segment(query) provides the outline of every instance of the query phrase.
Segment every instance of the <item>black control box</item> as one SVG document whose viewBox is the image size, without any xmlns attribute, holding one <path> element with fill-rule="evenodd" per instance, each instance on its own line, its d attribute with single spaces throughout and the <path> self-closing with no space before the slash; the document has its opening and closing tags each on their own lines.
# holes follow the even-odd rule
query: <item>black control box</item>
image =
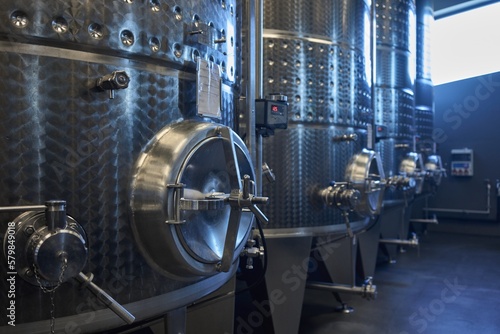
<svg viewBox="0 0 500 334">
<path fill-rule="evenodd" d="M 274 134 L 274 129 L 286 129 L 288 124 L 288 107 L 287 96 L 277 94 L 268 96 L 266 99 L 260 99 L 256 100 L 256 114 L 255 125 L 258 133 L 265 137 Z"/>
</svg>

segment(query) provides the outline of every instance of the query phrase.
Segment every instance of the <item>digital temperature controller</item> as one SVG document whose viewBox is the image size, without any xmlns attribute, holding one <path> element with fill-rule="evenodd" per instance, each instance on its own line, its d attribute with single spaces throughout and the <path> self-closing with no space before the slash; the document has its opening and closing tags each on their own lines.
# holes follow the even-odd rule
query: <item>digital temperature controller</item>
<svg viewBox="0 0 500 334">
<path fill-rule="evenodd" d="M 256 128 L 258 132 L 264 136 L 273 135 L 275 129 L 286 129 L 288 122 L 288 103 L 285 101 L 276 100 L 272 99 L 263 99 L 261 100 L 256 100 Z"/>
</svg>

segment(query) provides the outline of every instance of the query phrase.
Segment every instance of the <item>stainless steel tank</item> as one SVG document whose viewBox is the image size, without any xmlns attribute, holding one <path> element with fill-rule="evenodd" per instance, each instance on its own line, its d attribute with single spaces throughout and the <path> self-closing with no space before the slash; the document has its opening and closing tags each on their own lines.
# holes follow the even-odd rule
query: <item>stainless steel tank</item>
<svg viewBox="0 0 500 334">
<path fill-rule="evenodd" d="M 376 134 L 378 141 L 376 148 L 380 152 L 385 170 L 386 176 L 398 175 L 401 161 L 413 148 L 413 140 L 415 131 L 414 116 L 415 100 L 414 87 L 415 83 L 416 35 L 415 0 L 375 0 L 376 20 L 376 57 L 375 104 L 375 114 Z"/>
<path fill-rule="evenodd" d="M 417 67 L 415 87 L 415 128 L 417 139 L 417 150 L 422 153 L 425 161 L 426 183 L 427 192 L 434 193 L 440 184 L 442 178 L 445 174 L 441 162 L 441 158 L 436 151 L 436 145 L 433 139 L 434 121 L 434 88 L 432 78 L 431 45 L 432 29 L 434 21 L 434 0 L 416 0 L 417 16 Z"/>
<path fill-rule="evenodd" d="M 374 106 L 376 134 L 376 150 L 380 152 L 386 176 L 391 182 L 391 186 L 385 193 L 384 208 L 380 218 L 381 223 L 380 232 L 380 249 L 392 262 L 399 247 L 418 244 L 418 240 L 408 240 L 409 228 L 408 214 L 412 211 L 408 208 L 416 193 L 422 190 L 423 180 L 421 155 L 414 153 L 415 133 L 415 83 L 416 61 L 416 9 L 415 0 L 375 0 L 376 24 L 376 74 L 374 94 L 375 101 Z"/>
<path fill-rule="evenodd" d="M 417 44 L 417 53 L 416 57 L 417 67 L 415 87 L 415 130 L 422 147 L 432 148 L 433 125 L 434 117 L 434 93 L 431 68 L 431 31 L 434 19 L 433 0 L 416 0 Z"/>
<path fill-rule="evenodd" d="M 322 254 L 321 250 L 329 249 L 334 239 L 349 246 L 354 238 L 344 238 L 349 232 L 357 233 L 370 224 L 381 207 L 383 170 L 376 152 L 367 150 L 373 118 L 372 97 L 371 34 L 372 26 L 371 1 L 357 0 L 283 1 L 265 0 L 263 4 L 263 76 L 263 96 L 288 96 L 288 126 L 286 130 L 275 129 L 274 136 L 262 138 L 263 160 L 276 176 L 275 182 L 262 185 L 262 195 L 270 197 L 270 203 L 263 210 L 269 218 L 269 224 L 263 227 L 269 255 L 265 280 L 268 296 L 254 296 L 255 300 L 270 300 L 274 291 L 282 291 L 287 303 L 273 306 L 272 319 L 265 319 L 265 330 L 277 333 L 297 333 L 308 272 L 320 272 L 308 267 L 309 260 L 321 262 L 321 266 L 354 273 L 352 261 L 356 261 L 355 251 L 345 255 L 336 249 L 340 244 L 333 245 L 336 254 Z M 333 264 L 336 260 L 344 262 L 339 266 Z"/>
<path fill-rule="evenodd" d="M 69 326 L 84 331 L 102 331 L 126 324 L 94 297 L 89 289 L 79 289 L 77 280 L 95 289 L 94 282 L 141 321 L 188 304 L 214 291 L 230 279 L 252 223 L 252 215 L 239 209 L 233 190 L 246 187 L 246 201 L 249 206 L 253 198 L 247 182 L 241 183 L 244 175 L 256 179 L 246 146 L 231 129 L 235 124 L 235 102 L 239 95 L 237 82 L 241 67 L 240 4 L 236 1 L 67 1 L 36 2 L 24 1 L 2 1 L 0 5 L 0 98 L 4 106 L 0 116 L 0 164 L 2 168 L 0 203 L 3 209 L 0 224 L 4 240 L 4 254 L 10 255 L 7 245 L 11 240 L 19 241 L 15 267 L 0 266 L 1 305 L 4 309 L 9 305 L 7 277 L 16 271 L 16 330 L 28 332 L 49 331 L 49 318 L 56 318 L 56 331 Z M 204 103 L 197 92 L 206 78 L 201 78 L 196 64 L 211 68 L 204 73 L 220 85 L 203 87 L 215 96 Z M 55 313 L 51 316 L 51 297 L 41 291 L 57 287 L 54 296 Z M 221 114 L 210 119 L 204 117 L 214 103 Z M 61 261 L 46 266 L 45 253 Z M 0 324 L 6 330 L 8 318 L 2 317 Z M 43 203 L 52 199 L 64 200 L 67 206 L 60 202 Z M 24 206 L 14 213 L 12 206 Z M 55 205 L 55 213 L 45 207 Z M 75 246 L 66 246 L 67 239 Z"/>
<path fill-rule="evenodd" d="M 346 170 L 352 157 L 367 145 L 367 130 L 373 121 L 373 112 L 371 104 L 370 1 L 298 1 L 286 2 L 269 0 L 264 2 L 264 33 L 263 50 L 264 73 L 263 77 L 265 93 L 279 93 L 289 96 L 289 122 L 287 130 L 276 131 L 276 136 L 264 139 L 264 159 L 276 174 L 276 182 L 265 186 L 262 193 L 274 198 L 266 209 L 271 223 L 266 227 L 267 233 L 294 233 L 298 230 L 340 232 L 345 230 L 344 221 L 341 216 L 341 211 L 330 208 L 316 198 L 316 194 L 332 182 L 346 181 Z M 375 158 L 372 165 L 373 172 L 379 167 Z"/>
</svg>

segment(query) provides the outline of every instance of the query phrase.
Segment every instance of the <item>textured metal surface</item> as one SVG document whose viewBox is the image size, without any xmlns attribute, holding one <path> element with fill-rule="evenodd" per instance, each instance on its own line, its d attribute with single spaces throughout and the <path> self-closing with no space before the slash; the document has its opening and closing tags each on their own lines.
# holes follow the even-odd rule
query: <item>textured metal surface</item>
<svg viewBox="0 0 500 334">
<path fill-rule="evenodd" d="M 265 0 L 264 5 L 264 93 L 278 92 L 288 96 L 289 106 L 289 128 L 284 131 L 276 131 L 276 136 L 264 139 L 264 159 L 276 174 L 276 182 L 263 186 L 263 194 L 273 199 L 263 209 L 270 219 L 267 229 L 279 229 L 304 232 L 302 228 L 310 228 L 344 224 L 340 211 L 334 208 L 329 208 L 314 200 L 314 194 L 329 185 L 331 181 L 344 181 L 346 168 L 351 157 L 362 149 L 366 139 L 366 127 L 373 122 L 373 113 L 371 104 L 370 1 L 355 1 L 338 0 L 332 1 L 277 1 Z M 333 137 L 357 133 L 359 137 L 357 142 L 334 142 Z"/>
<path fill-rule="evenodd" d="M 74 1 L 60 0 L 45 2 L 22 1 L 1 1 L 0 8 L 3 18 L 0 22 L 0 33 L 10 40 L 18 40 L 43 38 L 44 43 L 51 43 L 77 49 L 90 48 L 115 53 L 122 53 L 146 56 L 150 59 L 165 60 L 172 62 L 178 66 L 185 66 L 184 61 L 192 61 L 197 55 L 223 65 L 230 80 L 233 81 L 236 70 L 235 49 L 237 42 L 236 27 L 235 2 L 214 0 L 201 2 L 193 0 L 177 1 L 157 1 L 153 0 L 139 1 L 125 1 L 113 0 L 101 2 L 78 0 Z M 210 26 L 209 32 L 216 40 L 225 36 L 228 42 L 215 44 L 212 40 L 208 41 L 198 38 L 199 34 L 191 38 L 184 33 L 199 30 L 201 25 Z M 23 28 L 15 27 L 9 18 L 16 11 L 26 14 L 28 24 Z M 59 34 L 53 27 L 54 19 L 61 19 L 68 24 L 68 30 Z M 133 37 L 133 44 L 121 42 L 124 33 Z M 152 46 L 157 39 L 159 43 L 158 49 Z M 101 31 L 98 36 L 91 31 Z"/>
<path fill-rule="evenodd" d="M 387 139 L 380 141 L 377 145 L 377 151 L 379 152 L 383 165 L 386 177 L 394 176 L 399 174 L 400 169 L 400 165 L 402 161 L 409 152 L 411 152 L 411 147 L 410 142 L 399 141 L 394 139 Z"/>
<path fill-rule="evenodd" d="M 369 5 L 364 1 L 338 1 L 291 2 L 265 1 L 264 34 L 264 92 L 279 92 L 289 96 L 290 106 L 290 121 L 301 123 L 322 123 L 364 127 L 372 121 L 371 99 L 370 52 L 370 26 Z"/>
<path fill-rule="evenodd" d="M 376 34 L 377 56 L 376 71 L 377 75 L 374 92 L 375 124 L 387 127 L 387 139 L 383 139 L 375 146 L 381 155 L 386 176 L 398 175 L 401 152 L 396 152 L 396 146 L 406 146 L 409 150 L 415 129 L 414 113 L 415 101 L 414 90 L 416 66 L 416 13 L 415 0 L 375 0 L 376 20 Z"/>
<path fill-rule="evenodd" d="M 375 123 L 378 125 L 384 125 L 387 129 L 388 137 L 408 140 L 412 139 L 414 128 L 414 101 L 412 93 L 404 90 L 384 88 L 377 88 L 375 91 L 375 108 L 377 111 L 375 114 Z"/>
<path fill-rule="evenodd" d="M 434 118 L 434 108 L 429 108 L 422 106 L 415 106 L 415 124 L 416 132 L 420 139 L 420 141 L 426 141 L 432 140 L 433 136 L 433 132 L 434 126 L 433 122 Z"/>
<path fill-rule="evenodd" d="M 350 158 L 362 149 L 362 141 L 346 143 L 332 143 L 332 137 L 353 132 L 354 129 L 340 129 L 335 127 L 309 126 L 295 125 L 284 131 L 276 132 L 276 136 L 266 139 L 266 148 L 264 152 L 264 159 L 273 169 L 276 175 L 276 182 L 268 184 L 263 187 L 263 194 L 273 199 L 263 209 L 270 221 L 268 228 L 292 228 L 321 226 L 344 223 L 340 216 L 340 211 L 333 208 L 329 208 L 321 202 L 313 202 L 313 195 L 333 181 L 344 180 L 344 174 Z M 358 135 L 362 138 L 367 135 L 362 131 L 358 130 Z"/>
<path fill-rule="evenodd" d="M 431 64 L 431 41 L 432 29 L 434 22 L 434 10 L 433 6 L 434 0 L 416 0 L 416 11 L 417 33 L 417 78 L 432 79 Z"/>
<path fill-rule="evenodd" d="M 0 49 L 0 96 L 4 109 L 0 116 L 0 165 L 2 169 L 0 200 L 1 205 L 38 204 L 53 198 L 67 200 L 67 213 L 73 217 L 86 229 L 89 245 L 89 261 L 84 271 L 95 274 L 94 281 L 122 304 L 140 301 L 177 290 L 188 284 L 162 277 L 150 267 L 139 253 L 131 232 L 129 220 L 129 185 L 133 164 L 146 144 L 164 125 L 195 115 L 195 81 L 190 79 L 195 67 L 192 57 L 196 49 L 203 58 L 212 59 L 226 69 L 224 80 L 233 87 L 237 70 L 235 45 L 239 43 L 236 32 L 237 22 L 234 2 L 208 1 L 162 1 L 155 7 L 156 1 L 108 1 L 104 2 L 76 1 L 33 2 L 29 1 L 3 1 L 0 5 Z M 18 279 L 16 302 L 16 324 L 48 319 L 50 300 L 39 288 Z M 61 286 L 55 295 L 56 317 L 68 316 L 105 307 L 97 302 L 89 303 L 90 293 L 68 283 Z M 108 93 L 92 91 L 96 79 L 117 69 L 125 70 L 132 79 L 128 89 L 117 91 L 115 99 L 109 100 Z M 204 25 L 212 22 L 216 35 L 224 30 L 228 43 L 217 43 L 185 39 L 185 32 L 191 30 L 196 13 Z M 234 126 L 234 110 L 233 93 L 224 93 L 222 123 Z M 14 11 L 24 12 L 28 20 L 25 29 L 13 26 L 9 18 Z M 56 33 L 51 20 L 63 17 L 68 23 L 67 33 Z M 89 33 L 89 27 L 95 23 L 102 25 L 102 39 L 95 39 Z M 3 306 L 6 301 L 5 267 L 1 266 L 0 273 Z M 150 41 L 155 36 L 161 43 L 158 51 L 153 51 Z M 16 216 L 2 213 L 1 220 L 5 222 Z M 128 32 L 132 33 L 135 43 L 127 45 L 132 39 Z M 5 317 L 0 320 L 0 325 L 5 324 Z"/>
<path fill-rule="evenodd" d="M 346 180 L 352 184 L 353 188 L 357 190 L 362 194 L 359 202 L 355 210 L 359 214 L 372 217 L 380 212 L 385 187 L 382 183 L 385 178 L 384 172 L 380 156 L 375 151 L 363 150 L 352 158 L 346 170 Z"/>
<path fill-rule="evenodd" d="M 385 45 L 398 48 L 402 50 L 407 50 L 414 53 L 415 47 L 415 11 L 415 0 L 375 0 L 377 42 L 378 45 Z"/>
<path fill-rule="evenodd" d="M 416 59 L 417 63 L 417 68 L 415 88 L 415 131 L 422 141 L 432 141 L 432 133 L 434 118 L 434 93 L 431 69 L 431 31 L 434 20 L 433 7 L 433 0 L 417 0 L 417 55 Z"/>
</svg>

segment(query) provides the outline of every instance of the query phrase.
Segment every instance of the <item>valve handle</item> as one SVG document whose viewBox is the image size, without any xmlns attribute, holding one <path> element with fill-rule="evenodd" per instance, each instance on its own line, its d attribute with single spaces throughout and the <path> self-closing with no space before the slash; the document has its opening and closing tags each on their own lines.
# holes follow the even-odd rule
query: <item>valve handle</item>
<svg viewBox="0 0 500 334">
<path fill-rule="evenodd" d="M 135 317 L 103 290 L 98 286 L 92 282 L 93 274 L 90 277 L 81 272 L 74 278 L 79 282 L 86 287 L 105 305 L 128 324 L 132 324 L 135 320 Z"/>
<path fill-rule="evenodd" d="M 234 252 L 243 208 L 248 208 L 261 222 L 268 223 L 267 217 L 256 207 L 255 203 L 266 203 L 268 199 L 264 197 L 255 197 L 249 192 L 253 182 L 249 175 L 244 175 L 242 180 L 240 176 L 239 166 L 231 130 L 227 127 L 218 127 L 217 132 L 223 139 L 224 154 L 230 178 L 231 193 L 227 200 L 231 207 L 228 227 L 224 244 L 223 255 L 220 263 L 217 264 L 217 271 L 228 272 L 233 262 Z"/>
<path fill-rule="evenodd" d="M 122 70 L 114 71 L 111 73 L 103 76 L 96 81 L 96 86 L 99 90 L 104 91 L 109 91 L 109 98 L 112 99 L 114 98 L 114 91 L 118 89 L 123 89 L 127 88 L 130 82 L 130 78 L 126 72 Z"/>
</svg>

